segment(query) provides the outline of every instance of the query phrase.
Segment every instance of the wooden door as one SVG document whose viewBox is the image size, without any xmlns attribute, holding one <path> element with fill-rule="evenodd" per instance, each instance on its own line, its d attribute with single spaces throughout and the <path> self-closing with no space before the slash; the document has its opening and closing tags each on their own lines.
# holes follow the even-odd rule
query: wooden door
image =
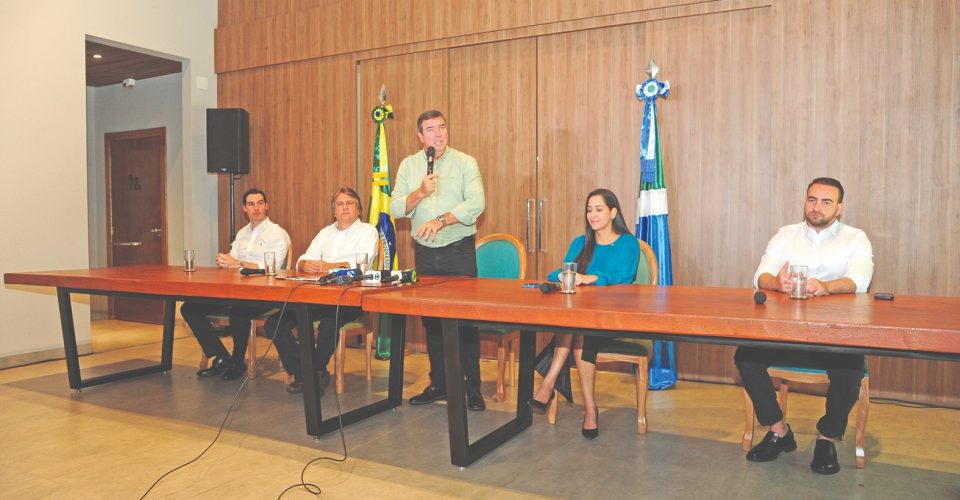
<svg viewBox="0 0 960 500">
<path fill-rule="evenodd" d="M 537 278 L 543 278 L 560 264 L 572 239 L 584 231 L 584 209 L 587 193 L 602 186 L 616 193 L 628 224 L 634 225 L 639 184 L 639 136 L 642 106 L 635 97 L 635 86 L 645 79 L 648 54 L 644 49 L 644 26 L 633 25 L 543 36 L 538 39 L 537 93 L 538 203 L 542 203 L 541 240 Z"/>
<path fill-rule="evenodd" d="M 165 128 L 158 128 L 105 134 L 105 153 L 107 192 L 108 266 L 118 266 L 145 264 L 166 264 L 165 171 L 166 167 Z M 128 321 L 161 324 L 163 315 L 163 301 L 120 297 L 110 299 L 110 314 L 112 318 Z"/>
<path fill-rule="evenodd" d="M 452 143 L 477 159 L 484 180 L 486 209 L 478 223 L 478 238 L 492 233 L 506 233 L 515 236 L 526 246 L 528 254 L 527 275 L 536 275 L 535 248 L 536 148 L 536 39 L 531 38 L 450 49 L 450 114 Z"/>
</svg>

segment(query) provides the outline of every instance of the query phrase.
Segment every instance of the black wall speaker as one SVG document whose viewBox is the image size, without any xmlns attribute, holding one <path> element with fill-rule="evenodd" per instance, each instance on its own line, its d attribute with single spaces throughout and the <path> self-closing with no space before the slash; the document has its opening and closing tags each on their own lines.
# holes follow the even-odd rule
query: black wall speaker
<svg viewBox="0 0 960 500">
<path fill-rule="evenodd" d="M 207 172 L 212 173 L 223 173 L 248 174 L 250 169 L 249 126 L 249 115 L 246 110 L 239 108 L 212 108 L 207 110 Z"/>
</svg>

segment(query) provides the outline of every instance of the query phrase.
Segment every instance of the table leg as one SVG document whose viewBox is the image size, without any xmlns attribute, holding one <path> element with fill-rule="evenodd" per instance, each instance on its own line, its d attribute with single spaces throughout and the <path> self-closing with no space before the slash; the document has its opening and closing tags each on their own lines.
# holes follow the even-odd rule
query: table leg
<svg viewBox="0 0 960 500">
<path fill-rule="evenodd" d="M 442 319 L 442 324 L 448 416 L 448 425 L 451 454 L 451 463 L 461 467 L 466 467 L 518 434 L 531 425 L 533 416 L 525 403 L 532 395 L 535 332 L 521 331 L 519 376 L 518 381 L 518 398 L 516 416 L 512 419 L 471 444 L 469 442 L 469 433 L 465 393 L 465 384 L 461 361 L 460 321 L 455 319 Z"/>
<path fill-rule="evenodd" d="M 65 360 L 67 365 L 69 385 L 71 389 L 80 390 L 83 386 L 80 372 L 74 322 L 72 312 L 72 304 L 70 300 L 70 292 L 58 287 L 57 292 L 63 340 L 64 344 Z"/>
<path fill-rule="evenodd" d="M 298 304 L 294 306 L 296 313 L 300 351 L 301 371 L 300 377 L 303 385 L 303 394 L 307 434 L 315 436 L 322 435 L 321 428 L 322 419 L 320 389 L 316 369 L 314 365 L 315 334 L 308 304 Z"/>
<path fill-rule="evenodd" d="M 172 370 L 172 356 L 174 335 L 175 321 L 176 301 L 172 300 L 164 300 L 164 306 L 163 333 L 161 353 L 161 369 L 165 372 Z"/>
<path fill-rule="evenodd" d="M 405 334 L 406 316 L 397 314 L 381 314 L 381 321 L 389 320 L 391 325 L 390 337 L 391 339 L 391 347 L 389 371 L 388 392 L 388 399 L 392 407 L 398 407 L 402 405 L 403 395 L 404 356 L 405 342 Z"/>
</svg>

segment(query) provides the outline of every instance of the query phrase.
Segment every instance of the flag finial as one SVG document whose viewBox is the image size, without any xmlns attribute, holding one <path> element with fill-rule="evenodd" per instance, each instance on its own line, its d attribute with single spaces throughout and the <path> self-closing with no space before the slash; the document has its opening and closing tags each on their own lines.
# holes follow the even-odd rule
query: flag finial
<svg viewBox="0 0 960 500">
<path fill-rule="evenodd" d="M 381 87 L 378 97 L 381 105 L 385 103 L 387 96 L 387 92 L 386 87 L 384 82 Z"/>
<path fill-rule="evenodd" d="M 646 70 L 647 73 L 650 74 L 650 78 L 655 78 L 660 69 L 655 60 L 655 56 L 652 56 L 649 64 Z"/>
</svg>

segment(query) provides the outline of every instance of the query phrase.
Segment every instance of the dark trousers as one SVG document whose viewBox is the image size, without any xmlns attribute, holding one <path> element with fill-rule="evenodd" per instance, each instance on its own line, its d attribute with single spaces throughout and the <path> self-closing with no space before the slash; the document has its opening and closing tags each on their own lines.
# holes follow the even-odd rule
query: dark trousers
<svg viewBox="0 0 960 500">
<path fill-rule="evenodd" d="M 415 265 L 418 275 L 455 275 L 477 277 L 475 238 L 470 236 L 444 247 L 436 248 L 425 247 L 419 244 L 415 244 Z M 441 321 L 437 318 L 423 317 L 422 322 L 426 331 L 427 348 L 430 364 L 429 376 L 432 385 L 445 390 L 445 365 L 444 360 Z M 479 330 L 473 327 L 461 328 L 461 362 L 465 375 L 467 387 L 479 389 L 480 385 L 479 344 Z"/>
<path fill-rule="evenodd" d="M 311 319 L 320 323 L 317 329 L 317 345 L 314 351 L 314 363 L 318 371 L 325 371 L 334 352 L 339 336 L 339 330 L 343 325 L 360 317 L 363 313 L 359 307 L 340 307 L 339 314 L 337 318 L 336 306 L 326 305 L 309 306 Z M 302 372 L 299 351 L 299 341 L 293 336 L 292 331 L 297 322 L 296 313 L 288 307 L 281 318 L 279 313 L 272 316 L 266 321 L 265 330 L 268 337 L 273 337 L 273 341 L 284 368 L 290 375 L 299 378 Z"/>
<path fill-rule="evenodd" d="M 789 366 L 821 369 L 826 370 L 830 381 L 826 399 L 826 414 L 817 422 L 817 429 L 824 436 L 830 438 L 839 438 L 845 433 L 849 413 L 858 399 L 865 366 L 864 356 L 860 355 L 812 352 L 778 349 L 739 347 L 735 355 L 735 361 L 745 388 L 753 403 L 759 423 L 764 426 L 770 426 L 784 418 L 776 399 L 776 393 L 767 370 L 769 366 Z"/>
<path fill-rule="evenodd" d="M 192 331 L 207 358 L 218 356 L 225 358 L 231 358 L 237 362 L 243 362 L 248 343 L 251 320 L 267 312 L 270 308 L 256 307 L 226 306 L 214 304 L 186 302 L 181 306 L 181 315 Z M 226 314 L 229 318 L 228 330 L 234 341 L 233 352 L 232 356 L 228 353 L 208 318 L 211 314 Z"/>
</svg>

